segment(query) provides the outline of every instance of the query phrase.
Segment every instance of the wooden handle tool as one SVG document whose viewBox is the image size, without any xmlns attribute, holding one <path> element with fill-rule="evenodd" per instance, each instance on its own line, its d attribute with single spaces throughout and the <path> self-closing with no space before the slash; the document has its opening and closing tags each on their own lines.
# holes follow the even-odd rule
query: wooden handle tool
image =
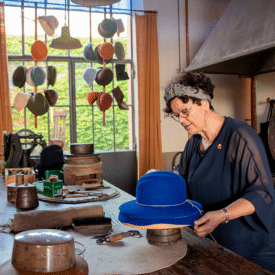
<svg viewBox="0 0 275 275">
<path fill-rule="evenodd" d="M 116 233 L 118 234 L 107 235 L 103 238 L 101 239 L 97 239 L 96 242 L 98 244 L 103 244 L 104 242 L 109 243 L 121 240 L 125 237 L 134 236 L 138 237 L 142 237 L 142 236 L 138 230 L 130 230 L 126 232 Z"/>
</svg>

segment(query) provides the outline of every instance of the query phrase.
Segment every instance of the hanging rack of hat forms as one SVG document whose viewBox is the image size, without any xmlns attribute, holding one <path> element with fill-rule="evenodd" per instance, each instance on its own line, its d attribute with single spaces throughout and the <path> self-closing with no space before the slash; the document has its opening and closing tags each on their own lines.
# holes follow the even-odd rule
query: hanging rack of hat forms
<svg viewBox="0 0 275 275">
<path fill-rule="evenodd" d="M 22 11 L 22 27 L 24 23 L 24 18 L 35 22 L 35 41 L 31 47 L 31 54 L 34 60 L 34 67 L 26 68 L 25 65 L 17 67 L 13 74 L 12 80 L 14 86 L 21 88 L 25 85 L 25 82 L 34 87 L 34 92 L 26 93 L 18 92 L 14 100 L 14 107 L 20 112 L 23 108 L 27 107 L 31 113 L 35 116 L 35 128 L 37 128 L 37 116 L 41 116 L 46 113 L 49 109 L 49 100 L 45 94 L 45 97 L 37 91 L 37 87 L 44 84 L 46 76 L 44 69 L 40 66 L 38 66 L 38 61 L 43 61 L 47 58 L 48 52 L 47 47 L 45 43 L 37 39 L 37 18 L 37 3 L 35 3 L 35 20 L 31 19 L 25 17 Z M 23 11 L 23 1 L 22 3 L 22 9 Z M 23 51 L 24 53 L 24 46 Z"/>
<path fill-rule="evenodd" d="M 44 70 L 41 66 L 38 66 L 38 62 L 46 59 L 48 54 L 48 50 L 46 44 L 40 40 L 37 39 L 37 2 L 35 2 L 35 41 L 31 47 L 31 54 L 34 60 L 34 67 L 28 69 L 26 78 L 28 83 L 32 86 L 34 86 L 34 95 L 29 99 L 27 107 L 35 116 L 35 128 L 37 128 L 37 116 L 40 116 L 44 114 L 49 111 L 49 106 L 48 102 L 42 93 L 38 93 L 37 87 L 44 84 L 46 78 L 46 74 Z"/>
<path fill-rule="evenodd" d="M 48 61 L 46 60 L 47 82 L 47 87 L 44 91 L 45 98 L 46 98 L 50 107 L 53 107 L 55 106 L 58 99 L 58 95 L 57 91 L 53 89 L 54 86 L 56 81 L 57 75 L 57 71 L 55 66 L 48 66 Z M 47 1 L 45 1 L 45 5 L 44 10 L 45 10 L 45 14 L 44 16 L 40 16 L 37 18 L 39 22 L 45 33 L 45 40 L 46 46 L 48 41 L 47 38 L 49 36 L 53 36 L 55 32 L 55 30 L 58 26 L 58 21 L 56 17 L 54 16 L 47 16 Z M 51 131 L 48 131 L 48 138 L 51 143 L 50 132 Z M 49 125 L 50 118 L 50 114 L 48 111 L 48 123 Z M 52 89 L 49 89 L 49 86 L 52 86 Z M 51 116 L 53 111 L 51 108 L 51 109 Z"/>
<path fill-rule="evenodd" d="M 105 66 L 113 60 L 113 56 L 115 53 L 118 60 L 123 60 L 125 57 L 125 52 L 122 42 L 117 41 L 113 47 L 113 37 L 116 33 L 118 35 L 125 30 L 121 19 L 117 19 L 112 18 L 112 5 L 110 5 L 110 19 L 107 18 L 106 7 L 104 10 L 104 19 L 98 26 L 98 32 L 104 39 L 104 43 L 98 46 L 93 50 L 91 35 L 91 29 L 90 32 L 90 43 L 85 46 L 83 50 L 83 56 L 85 60 L 91 62 L 91 67 L 87 68 L 83 73 L 83 78 L 92 89 L 93 91 L 93 81 L 96 81 L 97 85 L 103 86 L 102 92 L 89 91 L 87 94 L 87 100 L 91 107 L 96 100 L 98 108 L 103 112 L 103 127 L 105 124 L 105 112 L 112 106 L 113 100 L 111 96 L 106 90 L 106 86 L 113 81 L 113 69 L 108 68 Z M 127 105 L 123 100 L 124 96 L 118 85 L 112 92 L 121 110 L 127 110 L 129 109 Z M 92 66 L 92 62 L 96 62 L 104 66 L 100 69 L 94 69 Z M 129 78 L 126 72 L 121 72 L 121 79 L 117 80 L 125 80 Z M 110 42 L 106 42 L 106 39 L 110 39 Z M 91 28 L 91 19 L 90 21 L 90 30 Z"/>
</svg>

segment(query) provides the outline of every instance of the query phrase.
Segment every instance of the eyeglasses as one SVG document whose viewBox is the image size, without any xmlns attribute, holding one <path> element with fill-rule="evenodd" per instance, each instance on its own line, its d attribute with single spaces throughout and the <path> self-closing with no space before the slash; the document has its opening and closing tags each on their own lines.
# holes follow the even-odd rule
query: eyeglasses
<svg viewBox="0 0 275 275">
<path fill-rule="evenodd" d="M 194 103 L 190 104 L 187 108 L 182 109 L 178 115 L 177 115 L 173 113 L 172 112 L 171 116 L 175 121 L 179 122 L 179 117 L 186 118 L 187 118 L 189 114 L 189 110 L 188 109 L 195 104 Z"/>
</svg>

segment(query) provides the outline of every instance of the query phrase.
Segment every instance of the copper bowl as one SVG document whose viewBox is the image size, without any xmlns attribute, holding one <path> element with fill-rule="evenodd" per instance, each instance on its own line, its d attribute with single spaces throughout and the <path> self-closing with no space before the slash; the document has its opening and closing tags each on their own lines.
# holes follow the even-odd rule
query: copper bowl
<svg viewBox="0 0 275 275">
<path fill-rule="evenodd" d="M 14 267 L 23 270 L 31 272 L 40 272 L 45 273 L 63 271 L 72 267 L 76 264 L 74 241 L 73 237 L 67 233 L 59 230 L 43 229 L 39 229 L 35 230 L 31 230 L 19 233 L 15 236 L 11 262 Z"/>
</svg>

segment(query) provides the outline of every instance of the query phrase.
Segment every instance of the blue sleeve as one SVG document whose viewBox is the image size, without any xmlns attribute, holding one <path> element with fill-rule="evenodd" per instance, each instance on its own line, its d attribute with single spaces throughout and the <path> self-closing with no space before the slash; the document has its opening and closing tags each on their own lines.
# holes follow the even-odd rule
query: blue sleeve
<svg viewBox="0 0 275 275">
<path fill-rule="evenodd" d="M 233 188 L 238 189 L 238 193 L 240 192 L 240 197 L 247 200 L 252 203 L 255 208 L 256 212 L 251 215 L 245 216 L 246 221 L 255 229 L 259 226 L 264 226 L 267 231 L 270 231 L 273 220 L 274 202 L 274 187 L 269 165 L 266 155 L 264 147 L 261 140 L 252 128 L 240 127 L 232 136 L 228 152 L 233 159 L 234 159 L 232 167 L 234 175 L 234 179 Z"/>
</svg>

